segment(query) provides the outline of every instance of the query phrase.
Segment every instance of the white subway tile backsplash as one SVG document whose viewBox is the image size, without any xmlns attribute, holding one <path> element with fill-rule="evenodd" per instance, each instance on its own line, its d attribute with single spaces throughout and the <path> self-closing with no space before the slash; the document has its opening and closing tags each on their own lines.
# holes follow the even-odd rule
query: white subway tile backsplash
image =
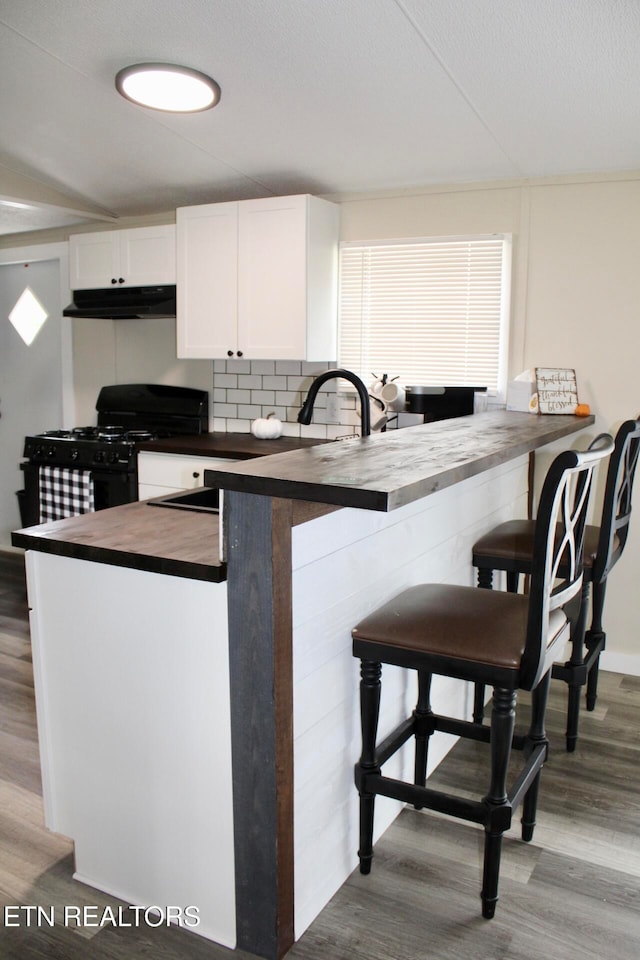
<svg viewBox="0 0 640 960">
<path fill-rule="evenodd" d="M 238 405 L 237 415 L 239 419 L 252 421 L 263 416 L 262 406 L 259 405 L 243 404 Z"/>
<path fill-rule="evenodd" d="M 287 377 L 285 376 L 268 375 L 263 377 L 262 389 L 282 390 L 287 388 Z"/>
<path fill-rule="evenodd" d="M 215 415 L 225 417 L 237 417 L 237 404 L 221 403 L 215 405 Z"/>
<path fill-rule="evenodd" d="M 313 378 L 309 377 L 295 376 L 287 376 L 287 380 L 286 389 L 290 391 L 300 391 L 304 390 L 306 392 L 311 384 Z"/>
<path fill-rule="evenodd" d="M 306 438 L 323 439 L 327 439 L 327 428 L 325 425 L 319 424 L 315 422 L 309 425 L 300 425 L 300 436 Z"/>
<path fill-rule="evenodd" d="M 336 380 L 328 381 L 319 392 L 314 406 L 313 423 L 307 426 L 297 423 L 297 416 L 314 377 L 336 365 L 332 363 L 314 363 L 286 360 L 260 360 L 228 359 L 213 362 L 212 427 L 217 431 L 248 433 L 253 420 L 272 413 L 283 422 L 283 436 L 294 437 L 301 436 L 324 439 L 351 435 L 360 424 L 355 395 L 340 393 L 340 382 Z M 340 423 L 329 423 L 327 408 L 329 395 L 339 393 Z"/>
<path fill-rule="evenodd" d="M 223 373 L 215 374 L 214 387 L 235 388 L 238 386 L 236 374 Z"/>
<path fill-rule="evenodd" d="M 301 372 L 303 376 L 314 376 L 326 371 L 332 366 L 336 366 L 328 362 L 312 362 L 302 361 L 301 368 Z"/>
<path fill-rule="evenodd" d="M 238 375 L 238 387 L 244 389 L 262 389 L 263 385 L 263 379 L 261 375 L 255 374 Z"/>
<path fill-rule="evenodd" d="M 227 403 L 239 403 L 246 404 L 250 403 L 252 398 L 250 390 L 234 389 L 227 389 Z"/>
<path fill-rule="evenodd" d="M 251 361 L 242 359 L 231 359 L 227 361 L 227 372 L 239 374 L 249 374 L 251 371 Z"/>
<path fill-rule="evenodd" d="M 251 393 L 251 402 L 264 405 L 271 405 L 275 404 L 275 391 L 271 390 L 253 390 Z"/>
<path fill-rule="evenodd" d="M 263 376 L 275 375 L 275 361 L 269 360 L 253 360 L 251 363 L 251 373 L 255 374 L 259 374 Z"/>
<path fill-rule="evenodd" d="M 300 437 L 300 425 L 296 422 L 288 422 L 283 422 L 282 436 L 293 437 Z"/>
<path fill-rule="evenodd" d="M 248 420 L 233 418 L 229 418 L 226 422 L 226 431 L 232 433 L 250 433 L 250 421 Z"/>
<path fill-rule="evenodd" d="M 275 371 L 277 375 L 292 375 L 299 376 L 301 372 L 301 361 L 295 361 L 288 360 L 284 361 L 276 361 L 276 366 Z"/>
<path fill-rule="evenodd" d="M 302 394 L 298 392 L 283 390 L 285 391 L 276 391 L 275 398 L 275 402 L 280 405 L 289 406 L 298 406 L 298 408 L 302 405 L 303 399 Z"/>
</svg>

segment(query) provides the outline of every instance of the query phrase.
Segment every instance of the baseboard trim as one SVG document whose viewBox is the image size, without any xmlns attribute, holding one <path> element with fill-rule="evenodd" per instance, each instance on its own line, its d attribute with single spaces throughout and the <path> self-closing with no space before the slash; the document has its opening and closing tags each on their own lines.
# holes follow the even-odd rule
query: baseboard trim
<svg viewBox="0 0 640 960">
<path fill-rule="evenodd" d="M 629 675 L 636 677 L 640 677 L 640 655 L 636 654 L 626 654 L 616 653 L 606 649 L 601 655 L 600 660 L 600 667 L 605 671 Z"/>
</svg>

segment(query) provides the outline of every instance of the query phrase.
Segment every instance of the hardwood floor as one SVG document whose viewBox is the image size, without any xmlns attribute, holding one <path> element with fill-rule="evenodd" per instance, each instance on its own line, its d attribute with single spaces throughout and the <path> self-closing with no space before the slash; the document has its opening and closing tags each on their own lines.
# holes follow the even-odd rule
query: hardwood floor
<svg viewBox="0 0 640 960">
<path fill-rule="evenodd" d="M 520 843 L 516 824 L 504 844 L 499 906 L 492 922 L 481 919 L 479 898 L 482 837 L 477 828 L 406 808 L 377 845 L 371 876 L 354 873 L 287 956 L 289 960 L 537 960 L 541 955 L 560 960 L 599 960 L 604 956 L 635 960 L 640 950 L 640 679 L 602 673 L 598 707 L 593 714 L 582 713 L 580 738 L 575 754 L 564 753 L 565 686 L 554 681 L 548 718 L 552 752 L 543 774 L 536 832 L 532 844 Z M 119 902 L 73 880 L 72 843 L 44 829 L 33 686 L 22 558 L 18 554 L 0 553 L 0 905 L 57 907 L 57 918 L 65 905 L 118 906 Z M 20 927 L 6 927 L 0 916 L 0 958 L 11 960 L 116 960 L 120 958 L 170 960 L 244 960 L 246 955 L 219 947 L 183 930 L 143 927 L 76 928 L 59 923 L 27 926 L 23 913 Z M 472 792 L 473 775 L 484 768 L 481 746 L 460 742 L 437 771 L 433 780 Z"/>
</svg>

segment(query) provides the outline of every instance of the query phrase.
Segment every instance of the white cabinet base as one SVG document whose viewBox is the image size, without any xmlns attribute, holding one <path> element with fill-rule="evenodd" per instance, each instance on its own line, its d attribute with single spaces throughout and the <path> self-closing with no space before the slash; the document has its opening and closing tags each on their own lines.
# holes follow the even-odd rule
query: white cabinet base
<svg viewBox="0 0 640 960">
<path fill-rule="evenodd" d="M 196 906 L 201 922 L 190 930 L 232 948 L 235 944 L 235 894 L 226 586 L 145 572 L 28 551 L 27 564 L 36 700 L 47 827 L 74 839 L 77 878 L 136 906 Z"/>
<path fill-rule="evenodd" d="M 216 465 L 225 465 L 236 461 L 232 458 L 197 457 L 179 454 L 160 453 L 149 451 L 141 451 L 138 455 L 138 499 L 143 500 L 167 495 L 187 489 L 194 489 L 204 485 L 204 469 L 214 469 Z"/>
</svg>

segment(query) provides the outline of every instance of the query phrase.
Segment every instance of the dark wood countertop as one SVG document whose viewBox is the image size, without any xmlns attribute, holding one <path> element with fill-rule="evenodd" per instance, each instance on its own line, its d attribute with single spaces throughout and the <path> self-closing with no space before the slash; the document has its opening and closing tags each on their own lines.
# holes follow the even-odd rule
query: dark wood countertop
<svg viewBox="0 0 640 960">
<path fill-rule="evenodd" d="M 219 560 L 219 520 L 218 515 L 157 507 L 144 500 L 77 517 L 46 523 L 12 533 L 12 542 L 15 546 L 53 554 L 193 579 L 220 582 L 226 580 L 226 565 Z"/>
<path fill-rule="evenodd" d="M 282 437 L 275 439 L 257 439 L 250 434 L 232 433 L 208 433 L 192 436 L 177 436 L 143 442 L 138 445 L 139 451 L 210 457 L 227 457 L 242 460 L 289 452 L 298 449 L 312 447 L 327 441 L 305 438 Z"/>
<path fill-rule="evenodd" d="M 370 436 L 365 438 L 331 443 L 244 463 L 205 469 L 205 485 L 226 490 L 348 507 L 388 511 L 422 498 L 436 491 L 572 434 L 594 423 L 594 416 L 536 415 L 498 411 L 457 418 Z"/>
<path fill-rule="evenodd" d="M 152 506 L 148 500 L 31 527 L 12 533 L 12 545 L 53 554 L 194 579 L 218 582 L 226 580 L 226 565 L 219 560 L 219 520 L 218 515 Z M 258 440 L 250 434 L 209 433 L 195 436 L 175 437 L 141 443 L 138 449 L 165 453 L 247 460 L 314 446 L 327 441 L 284 437 L 272 440 Z"/>
</svg>

